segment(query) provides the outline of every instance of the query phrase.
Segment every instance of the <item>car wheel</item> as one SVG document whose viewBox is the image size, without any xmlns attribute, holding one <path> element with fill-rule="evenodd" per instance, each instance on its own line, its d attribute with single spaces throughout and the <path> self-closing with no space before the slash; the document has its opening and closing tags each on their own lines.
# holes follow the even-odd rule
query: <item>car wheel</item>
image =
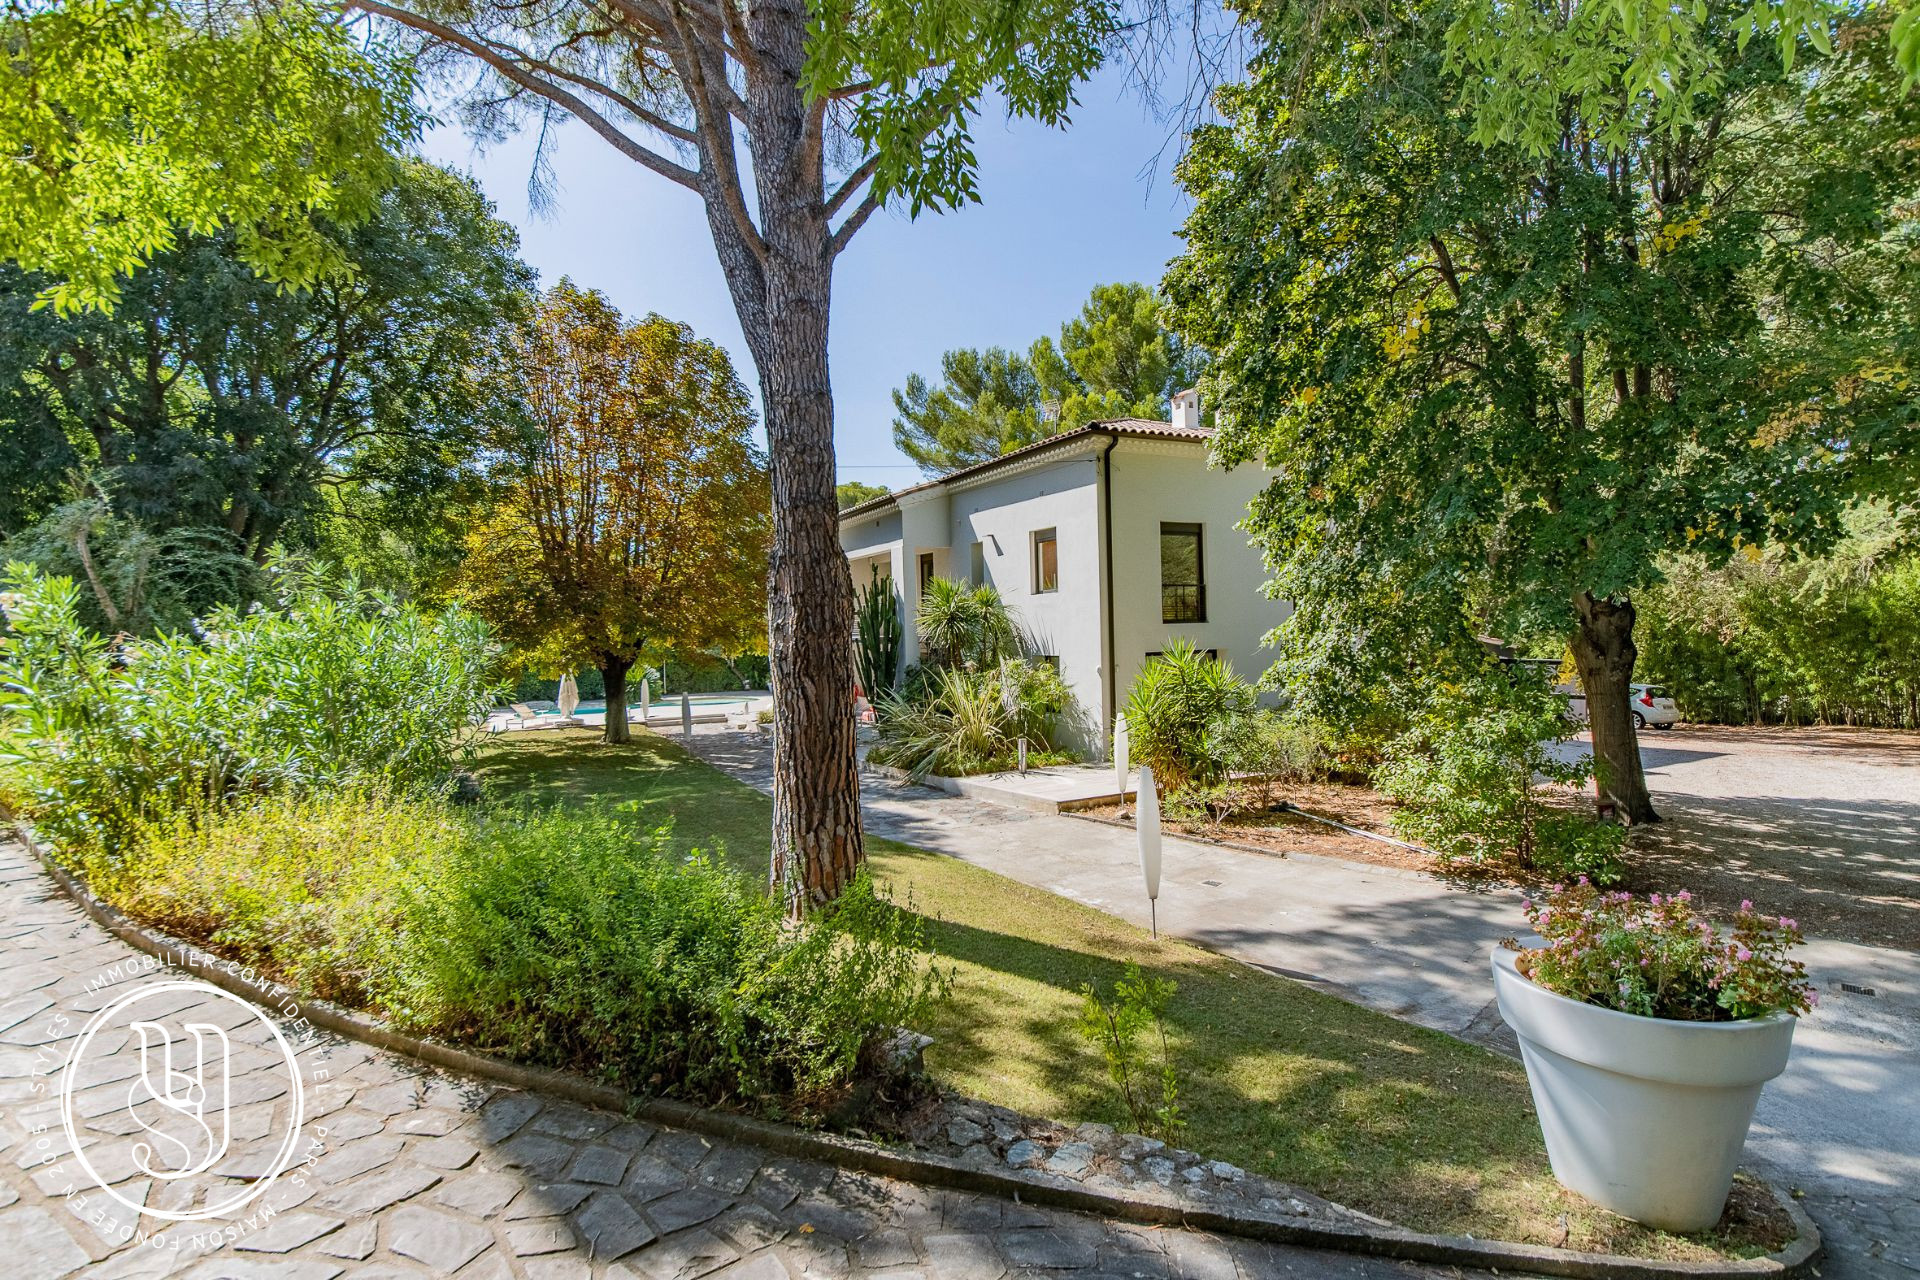
<svg viewBox="0 0 1920 1280">
<path fill-rule="evenodd" d="M 1633 712 L 1632 717 L 1636 731 L 1643 730 L 1647 728 L 1647 722 L 1641 713 Z"/>
</svg>

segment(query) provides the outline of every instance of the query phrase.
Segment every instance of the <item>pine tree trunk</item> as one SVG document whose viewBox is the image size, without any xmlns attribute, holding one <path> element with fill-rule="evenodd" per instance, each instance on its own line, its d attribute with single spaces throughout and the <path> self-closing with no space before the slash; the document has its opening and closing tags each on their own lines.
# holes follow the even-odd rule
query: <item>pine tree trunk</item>
<svg viewBox="0 0 1920 1280">
<path fill-rule="evenodd" d="M 1597 599 L 1584 591 L 1574 601 L 1578 622 L 1570 645 L 1586 698 L 1601 802 L 1612 804 L 1621 818 L 1632 824 L 1659 822 L 1648 793 L 1630 706 L 1631 680 L 1638 651 L 1631 636 L 1636 612 L 1630 600 Z"/>
<path fill-rule="evenodd" d="M 603 730 L 603 742 L 610 745 L 626 744 L 631 741 L 628 711 L 627 676 L 634 662 L 603 654 L 598 668 L 602 676 L 605 688 L 605 724 Z"/>
<path fill-rule="evenodd" d="M 799 86 L 806 55 L 807 7 L 802 0 L 765 0 L 748 8 L 747 27 L 761 65 L 747 83 L 748 126 L 764 250 L 757 267 L 758 298 L 742 299 L 741 272 L 728 272 L 759 373 L 772 464 L 773 528 L 769 592 L 769 639 L 775 719 L 774 810 L 770 880 L 795 915 L 833 900 L 855 876 L 864 860 L 854 736 L 851 578 L 838 535 L 833 403 L 828 370 L 828 326 L 833 259 L 817 140 L 809 141 L 811 111 Z"/>
</svg>

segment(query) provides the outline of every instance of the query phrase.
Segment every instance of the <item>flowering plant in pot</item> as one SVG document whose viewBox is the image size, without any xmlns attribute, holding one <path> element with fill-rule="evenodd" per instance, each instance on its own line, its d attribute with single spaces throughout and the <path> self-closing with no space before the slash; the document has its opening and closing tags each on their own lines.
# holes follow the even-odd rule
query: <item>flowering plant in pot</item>
<svg viewBox="0 0 1920 1280">
<path fill-rule="evenodd" d="M 1817 999 L 1802 965 L 1789 954 L 1803 939 L 1793 920 L 1757 914 L 1746 901 L 1728 929 L 1702 918 L 1685 891 L 1671 896 L 1602 892 L 1584 880 L 1524 905 L 1541 945 L 1524 949 L 1511 940 L 1493 955 L 1495 986 L 1502 1018 L 1516 1031 L 1555 1176 L 1606 1209 L 1658 1228 L 1682 1232 L 1707 1229 L 1720 1219 L 1762 1085 L 1785 1068 L 1797 1015 L 1810 1011 Z"/>
</svg>

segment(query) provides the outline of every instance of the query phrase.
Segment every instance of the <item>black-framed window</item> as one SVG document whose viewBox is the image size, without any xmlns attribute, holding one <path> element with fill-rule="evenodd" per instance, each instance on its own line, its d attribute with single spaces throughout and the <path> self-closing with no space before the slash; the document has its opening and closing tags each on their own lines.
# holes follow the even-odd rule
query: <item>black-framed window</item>
<svg viewBox="0 0 1920 1280">
<path fill-rule="evenodd" d="M 930 590 L 931 584 L 935 577 L 934 556 L 931 552 L 921 552 L 918 556 L 919 594 L 923 597 Z"/>
<path fill-rule="evenodd" d="M 1035 531 L 1032 537 L 1033 547 L 1033 591 L 1037 594 L 1056 592 L 1059 588 L 1057 533 L 1055 527 Z"/>
<path fill-rule="evenodd" d="M 983 542 L 978 541 L 970 543 L 969 554 L 969 566 L 970 582 L 976 586 L 984 585 L 987 581 L 987 575 Z"/>
<path fill-rule="evenodd" d="M 1162 621 L 1166 623 L 1193 623 L 1206 621 L 1206 608 L 1202 526 L 1197 523 L 1162 522 L 1160 526 L 1160 548 L 1162 591 Z"/>
</svg>

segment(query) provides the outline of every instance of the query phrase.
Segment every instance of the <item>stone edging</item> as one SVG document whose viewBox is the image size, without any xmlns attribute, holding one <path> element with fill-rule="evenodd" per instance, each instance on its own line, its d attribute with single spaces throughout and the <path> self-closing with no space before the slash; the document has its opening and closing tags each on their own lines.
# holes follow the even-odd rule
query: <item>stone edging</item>
<svg viewBox="0 0 1920 1280">
<path fill-rule="evenodd" d="M 256 983 L 216 957 L 191 944 L 148 929 L 99 898 L 49 855 L 26 824 L 15 819 L 14 830 L 58 887 L 102 927 L 138 950 L 269 1009 L 281 1006 L 291 994 L 307 1022 L 336 1034 L 432 1064 L 517 1088 L 537 1089 L 574 1102 L 706 1135 L 753 1144 L 776 1152 L 921 1184 L 988 1194 L 1151 1226 L 1180 1227 L 1292 1245 L 1429 1263 L 1596 1280 L 1668 1280 L 1686 1277 L 1796 1277 L 1809 1274 L 1822 1245 L 1817 1227 L 1793 1199 L 1770 1187 L 1799 1233 L 1783 1251 L 1761 1258 L 1720 1263 L 1672 1262 L 1409 1231 L 1400 1228 L 1314 1222 L 1256 1211 L 1229 1213 L 1197 1208 L 1135 1190 L 1123 1196 L 1042 1174 L 1020 1176 L 927 1153 L 805 1129 L 660 1098 L 645 1098 L 562 1071 L 527 1066 L 403 1033 L 329 1002 Z"/>
</svg>

